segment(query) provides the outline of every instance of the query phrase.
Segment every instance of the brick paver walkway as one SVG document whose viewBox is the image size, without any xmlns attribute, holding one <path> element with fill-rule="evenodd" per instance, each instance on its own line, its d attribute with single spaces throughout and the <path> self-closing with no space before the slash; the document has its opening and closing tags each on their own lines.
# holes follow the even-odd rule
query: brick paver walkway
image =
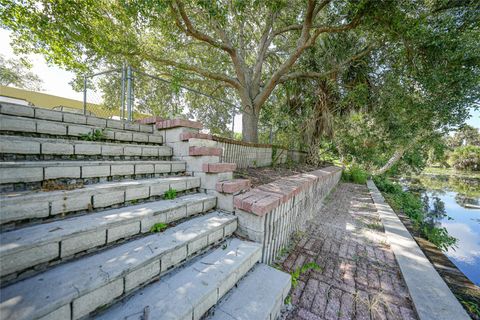
<svg viewBox="0 0 480 320">
<path fill-rule="evenodd" d="M 381 221 L 374 208 L 366 186 L 344 183 L 340 183 L 336 189 L 329 197 L 326 204 L 309 224 L 307 230 L 282 264 L 285 271 L 290 272 L 310 262 L 315 262 L 320 266 L 320 270 L 311 270 L 301 275 L 297 285 L 292 291 L 293 310 L 285 317 L 289 319 L 329 319 L 417 319 L 410 298 L 394 256 L 387 243 Z"/>
</svg>

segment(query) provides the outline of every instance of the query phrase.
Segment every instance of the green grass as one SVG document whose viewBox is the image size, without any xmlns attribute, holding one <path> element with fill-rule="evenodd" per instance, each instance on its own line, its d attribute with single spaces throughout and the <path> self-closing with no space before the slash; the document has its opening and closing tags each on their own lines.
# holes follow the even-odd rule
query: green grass
<svg viewBox="0 0 480 320">
<path fill-rule="evenodd" d="M 161 232 L 167 228 L 167 224 L 163 223 L 157 223 L 155 224 L 150 228 L 150 232 L 155 232 L 153 233 Z"/>
<path fill-rule="evenodd" d="M 368 174 L 365 170 L 355 165 L 353 165 L 348 168 L 342 171 L 342 180 L 346 182 L 352 182 L 358 184 L 366 184 L 368 178 Z"/>
<path fill-rule="evenodd" d="M 175 199 L 177 196 L 177 190 L 175 189 L 170 188 L 169 190 L 165 192 L 164 197 L 164 199 L 171 200 Z"/>
<path fill-rule="evenodd" d="M 302 267 L 298 268 L 291 273 L 292 280 L 291 278 L 292 283 L 292 287 L 294 288 L 298 285 L 298 281 L 301 275 L 311 270 L 320 270 L 321 268 L 319 265 L 314 262 L 309 262 L 311 263 L 304 264 Z"/>
</svg>

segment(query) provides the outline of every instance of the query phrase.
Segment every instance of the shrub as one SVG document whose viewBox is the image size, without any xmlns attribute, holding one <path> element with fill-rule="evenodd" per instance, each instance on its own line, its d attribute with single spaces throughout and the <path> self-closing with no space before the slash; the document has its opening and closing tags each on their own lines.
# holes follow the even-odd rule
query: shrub
<svg viewBox="0 0 480 320">
<path fill-rule="evenodd" d="M 364 184 L 367 182 L 368 176 L 367 172 L 358 166 L 354 165 L 353 165 L 348 168 L 342 171 L 342 180 L 347 182 L 351 182 L 359 184 Z"/>
<path fill-rule="evenodd" d="M 164 199 L 171 200 L 175 199 L 177 196 L 177 190 L 175 189 L 170 188 L 169 190 L 165 192 L 164 197 Z"/>
<path fill-rule="evenodd" d="M 480 146 L 468 145 L 466 146 L 458 147 L 450 154 L 449 158 L 449 162 L 451 166 L 458 170 L 463 170 L 480 171 Z"/>
<path fill-rule="evenodd" d="M 449 235 L 447 230 L 445 228 L 436 226 L 426 222 L 424 205 L 420 197 L 413 193 L 403 190 L 401 186 L 392 182 L 384 177 L 379 176 L 374 177 L 374 181 L 378 188 L 383 194 L 386 200 L 395 211 L 404 213 L 411 220 L 414 227 L 422 236 L 431 242 L 440 249 L 445 251 L 447 249 L 456 245 L 457 239 Z"/>
</svg>

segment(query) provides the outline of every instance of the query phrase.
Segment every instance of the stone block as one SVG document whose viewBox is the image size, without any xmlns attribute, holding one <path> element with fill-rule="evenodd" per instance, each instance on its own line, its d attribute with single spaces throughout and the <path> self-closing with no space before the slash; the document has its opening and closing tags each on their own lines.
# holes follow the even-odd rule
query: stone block
<svg viewBox="0 0 480 320">
<path fill-rule="evenodd" d="M 50 167 L 45 167 L 44 170 L 44 179 L 46 180 L 50 179 L 67 178 L 81 178 L 81 173 L 80 175 L 81 170 L 80 166 L 76 166 L 66 167 L 64 166 L 60 167 L 56 166 L 52 166 Z"/>
<path fill-rule="evenodd" d="M 87 120 L 85 115 L 78 114 L 74 113 L 64 112 L 63 115 L 63 121 L 68 123 L 85 124 Z"/>
<path fill-rule="evenodd" d="M 37 124 L 36 132 L 39 133 L 55 135 L 66 135 L 67 133 L 67 127 L 65 124 L 61 123 L 50 122 L 44 121 L 38 121 Z"/>
<path fill-rule="evenodd" d="M 182 180 L 178 181 L 172 181 L 170 184 L 170 188 L 178 191 L 182 191 L 186 190 L 186 181 Z"/>
<path fill-rule="evenodd" d="M 236 163 L 204 163 L 202 166 L 202 171 L 208 173 L 216 173 L 231 172 L 235 171 L 236 167 Z"/>
<path fill-rule="evenodd" d="M 199 131 L 198 129 L 183 127 L 179 127 L 177 128 L 173 128 L 165 130 L 159 130 L 159 133 L 163 133 L 165 137 L 165 142 L 168 144 L 175 142 L 181 141 L 179 136 L 183 133 L 189 133 L 187 132 L 194 133 L 198 133 Z"/>
<path fill-rule="evenodd" d="M 120 164 L 116 165 L 111 165 L 111 171 L 110 175 L 112 176 L 116 176 L 133 175 L 134 173 L 134 165 L 132 164 Z"/>
<path fill-rule="evenodd" d="M 142 154 L 142 147 L 140 146 L 135 146 L 131 145 L 133 146 L 125 146 L 124 149 L 124 155 L 127 156 L 141 156 Z"/>
<path fill-rule="evenodd" d="M 187 248 L 188 254 L 189 256 L 199 251 L 200 251 L 208 246 L 208 237 L 206 236 L 204 236 L 192 241 L 188 243 Z"/>
<path fill-rule="evenodd" d="M 156 122 L 155 126 L 159 129 L 164 129 L 162 130 L 180 127 L 190 128 L 197 129 L 201 129 L 204 127 L 203 126 L 200 122 L 192 121 L 184 119 L 169 119 L 165 120 L 161 120 Z"/>
<path fill-rule="evenodd" d="M 175 172 L 173 173 L 180 172 L 184 172 L 186 169 L 186 163 L 184 162 L 172 162 L 171 165 L 171 172 Z"/>
<path fill-rule="evenodd" d="M 125 200 L 127 201 L 140 199 L 144 199 L 150 197 L 150 190 L 149 186 L 139 186 L 137 187 L 131 187 L 126 189 L 125 194 Z"/>
<path fill-rule="evenodd" d="M 135 174 L 151 174 L 155 172 L 154 164 L 141 164 L 137 163 L 136 165 L 135 163 Z"/>
<path fill-rule="evenodd" d="M 101 154 L 104 156 L 116 156 L 123 155 L 123 146 L 120 144 L 116 145 L 113 144 L 109 145 L 102 145 L 102 147 Z"/>
<path fill-rule="evenodd" d="M 237 229 L 237 222 L 236 220 L 234 221 L 226 226 L 225 225 L 224 232 L 224 236 L 226 237 L 232 235 Z"/>
<path fill-rule="evenodd" d="M 142 132 L 149 133 L 153 133 L 154 126 L 152 125 L 144 124 L 140 124 L 139 126 L 139 130 Z"/>
<path fill-rule="evenodd" d="M 134 122 L 133 122 L 128 121 L 124 122 L 124 129 L 126 130 L 135 131 L 139 131 L 139 124 Z"/>
<path fill-rule="evenodd" d="M 132 140 L 136 142 L 148 142 L 149 135 L 145 133 L 137 132 L 133 132 L 132 135 Z"/>
<path fill-rule="evenodd" d="M 119 129 L 123 130 L 124 128 L 124 126 L 123 121 L 108 119 L 107 120 L 107 127 L 110 128 Z"/>
<path fill-rule="evenodd" d="M 213 195 L 217 197 L 217 209 L 223 210 L 225 211 L 232 212 L 234 211 L 233 198 L 233 194 L 225 194 L 212 190 L 208 190 L 207 193 Z"/>
<path fill-rule="evenodd" d="M 0 130 L 3 131 L 28 132 L 36 132 L 36 123 L 33 119 L 29 119 L 12 117 L 11 117 L 4 116 L 0 117 Z"/>
<path fill-rule="evenodd" d="M 247 191 L 250 189 L 251 183 L 249 179 L 233 179 L 233 180 L 218 182 L 216 185 L 216 190 L 219 192 L 233 194 L 243 191 Z"/>
<path fill-rule="evenodd" d="M 180 140 L 183 141 L 187 141 L 192 138 L 199 139 L 203 139 L 212 140 L 212 135 L 203 133 L 189 132 L 184 132 L 180 134 Z"/>
<path fill-rule="evenodd" d="M 114 227 L 108 228 L 107 233 L 107 243 L 110 243 L 123 238 L 127 238 L 140 232 L 140 221 L 135 221 L 135 222 Z"/>
<path fill-rule="evenodd" d="M 122 141 L 132 141 L 132 132 L 116 131 L 115 134 L 115 140 Z"/>
<path fill-rule="evenodd" d="M 35 108 L 35 118 L 40 119 L 58 121 L 60 122 L 63 121 L 63 113 L 58 111 L 51 110 L 42 108 Z"/>
<path fill-rule="evenodd" d="M 186 171 L 189 172 L 199 172 L 203 171 L 203 164 L 206 163 L 217 163 L 220 161 L 220 157 L 216 156 L 200 156 L 202 157 L 194 156 L 188 156 L 186 157 L 181 157 L 180 159 L 186 162 Z"/>
<path fill-rule="evenodd" d="M 206 294 L 203 298 L 198 304 L 194 305 L 193 310 L 193 320 L 198 320 L 202 319 L 202 316 L 212 307 L 217 303 L 218 299 L 217 290 L 213 290 Z"/>
<path fill-rule="evenodd" d="M 82 166 L 82 178 L 97 177 L 106 177 L 111 175 L 110 165 L 95 165 L 93 166 Z"/>
<path fill-rule="evenodd" d="M 114 130 L 109 129 L 105 129 L 103 132 L 104 134 L 104 138 L 107 140 L 115 140 L 115 135 L 116 131 Z"/>
<path fill-rule="evenodd" d="M 75 154 L 80 155 L 100 155 L 102 150 L 101 151 L 102 147 L 100 144 L 86 143 L 79 143 L 75 144 Z"/>
<path fill-rule="evenodd" d="M 159 148 L 157 147 L 150 147 L 142 146 L 141 149 L 141 155 L 147 157 L 155 157 L 159 156 Z"/>
<path fill-rule="evenodd" d="M 189 216 L 200 213 L 203 211 L 203 202 L 198 202 L 196 203 L 191 203 L 187 204 L 187 211 L 186 215 Z"/>
<path fill-rule="evenodd" d="M 71 136 L 80 136 L 84 135 L 89 134 L 93 131 L 92 128 L 84 126 L 69 124 L 68 125 L 68 135 Z"/>
<path fill-rule="evenodd" d="M 173 154 L 177 157 L 189 156 L 189 144 L 188 142 L 184 142 L 180 141 L 178 142 L 173 142 L 169 143 L 169 145 L 172 149 Z"/>
<path fill-rule="evenodd" d="M 165 119 L 159 116 L 151 116 L 149 117 L 144 118 L 136 120 L 135 120 L 136 122 L 141 124 L 150 125 L 154 124 L 158 121 L 160 121 L 165 120 Z"/>
<path fill-rule="evenodd" d="M 92 201 L 92 196 L 87 193 L 79 193 L 69 194 L 65 193 L 65 195 L 61 197 L 56 198 L 51 201 L 51 215 L 55 215 L 65 213 L 91 209 Z"/>
<path fill-rule="evenodd" d="M 233 179 L 233 172 L 215 173 L 194 172 L 194 176 L 200 178 L 201 180 L 201 188 L 209 190 L 215 190 L 216 188 L 216 184 L 221 181 Z"/>
<path fill-rule="evenodd" d="M 74 148 L 72 144 L 60 142 L 54 142 L 52 143 L 48 142 L 44 142 L 46 143 L 42 143 L 42 154 L 46 154 L 65 155 L 73 155 L 74 151 Z"/>
<path fill-rule="evenodd" d="M 166 223 L 167 221 L 167 216 L 166 212 L 163 212 L 147 217 L 141 220 L 141 232 L 143 233 L 150 232 L 151 227 L 157 223 Z"/>
<path fill-rule="evenodd" d="M 168 189 L 169 191 L 170 183 L 167 181 L 160 181 L 160 182 L 152 184 L 150 187 L 150 195 L 153 196 L 163 195 Z"/>
<path fill-rule="evenodd" d="M 123 294 L 124 290 L 123 279 L 118 279 L 113 281 L 106 285 L 86 294 L 74 300 L 72 304 L 72 319 L 75 320 L 85 316 L 99 307 L 104 305 L 110 302 L 115 298 Z"/>
<path fill-rule="evenodd" d="M 192 156 L 221 156 L 222 154 L 222 150 L 221 148 L 203 147 L 191 147 L 193 146 L 189 147 L 189 155 Z"/>
<path fill-rule="evenodd" d="M 214 243 L 222 239 L 224 235 L 224 232 L 223 228 L 218 230 L 217 230 L 213 232 L 208 235 L 208 243 L 209 245 Z"/>
<path fill-rule="evenodd" d="M 104 245 L 106 241 L 106 230 L 99 230 L 87 233 L 83 233 L 77 236 L 62 240 L 60 254 L 61 258 L 67 257 L 79 252 L 96 247 L 97 246 Z"/>
<path fill-rule="evenodd" d="M 0 271 L 2 276 L 9 274 L 18 270 L 22 270 L 41 263 L 49 261 L 58 257 L 59 253 L 59 243 L 50 243 L 48 244 L 41 245 L 25 250 L 16 252 L 10 255 L 1 257 L 2 261 Z"/>
<path fill-rule="evenodd" d="M 163 136 L 159 135 L 155 135 L 153 134 L 148 136 L 148 142 L 151 143 L 162 144 L 163 142 Z"/>
<path fill-rule="evenodd" d="M 98 193 L 93 195 L 93 207 L 96 208 L 108 207 L 114 204 L 124 203 L 125 201 L 125 192 L 123 191 L 110 191 L 112 192 L 104 193 Z"/>
<path fill-rule="evenodd" d="M 264 234 L 265 230 L 264 228 L 265 220 L 265 216 L 258 216 L 251 213 L 238 209 L 234 211 L 238 219 L 238 227 L 236 231 L 237 234 L 250 240 L 256 242 L 263 243 L 264 239 Z"/>
<path fill-rule="evenodd" d="M 157 147 L 158 149 L 158 155 L 161 156 L 172 156 L 173 153 L 172 148 L 171 148 L 167 146 L 160 146 L 162 147 Z"/>
<path fill-rule="evenodd" d="M 67 304 L 48 314 L 47 315 L 40 318 L 37 320 L 61 320 L 70 319 L 71 315 L 71 313 L 70 304 Z"/>
<path fill-rule="evenodd" d="M 24 182 L 28 182 L 43 181 L 43 168 L 39 167 L 31 168 L 11 168 L 8 167 L 4 168 L 0 168 L 0 183 L 11 183 Z"/>
<path fill-rule="evenodd" d="M 89 116 L 87 116 L 86 121 L 87 124 L 93 126 L 100 128 L 104 128 L 107 127 L 107 120 L 105 119 Z"/>
<path fill-rule="evenodd" d="M 2 137 L 0 140 L 0 153 L 9 154 L 40 154 L 40 143 L 36 141 L 26 140 L 18 140 L 6 139 Z"/>
<path fill-rule="evenodd" d="M 25 219 L 47 217 L 49 214 L 49 206 L 48 202 L 34 201 L 35 200 L 26 202 L 20 198 L 18 199 L 13 198 L 9 199 L 3 199 L 1 204 L 1 208 L 0 223 L 4 223 L 12 221 L 24 220 Z"/>
<path fill-rule="evenodd" d="M 131 272 L 125 276 L 125 293 L 136 288 L 140 285 L 152 279 L 160 274 L 160 260 L 157 260 Z"/>
<path fill-rule="evenodd" d="M 176 265 L 187 258 L 187 247 L 186 245 L 179 248 L 177 248 L 167 253 L 161 257 L 161 272 L 163 272 L 167 270 L 171 267 Z"/>
<path fill-rule="evenodd" d="M 25 106 L 14 104 L 2 103 L 0 106 L 0 112 L 3 114 L 26 117 L 34 117 L 34 108 L 33 108 L 29 106 Z"/>
<path fill-rule="evenodd" d="M 184 205 L 178 208 L 173 208 L 170 210 L 166 212 L 167 216 L 167 223 L 169 223 L 182 219 L 186 217 L 186 206 Z"/>
</svg>

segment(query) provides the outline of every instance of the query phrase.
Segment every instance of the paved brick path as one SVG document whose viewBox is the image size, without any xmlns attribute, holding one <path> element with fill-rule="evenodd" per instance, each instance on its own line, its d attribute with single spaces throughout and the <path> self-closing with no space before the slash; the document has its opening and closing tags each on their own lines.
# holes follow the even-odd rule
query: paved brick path
<svg viewBox="0 0 480 320">
<path fill-rule="evenodd" d="M 309 225 L 299 242 L 282 263 L 285 271 L 290 272 L 310 262 L 315 262 L 320 266 L 320 270 L 311 270 L 301 275 L 298 284 L 292 291 L 292 303 L 294 308 L 285 318 L 290 319 L 329 319 L 417 319 L 397 263 L 386 241 L 381 222 L 373 206 L 366 186 L 340 183 L 336 190 L 330 195 L 327 203 Z"/>
</svg>

